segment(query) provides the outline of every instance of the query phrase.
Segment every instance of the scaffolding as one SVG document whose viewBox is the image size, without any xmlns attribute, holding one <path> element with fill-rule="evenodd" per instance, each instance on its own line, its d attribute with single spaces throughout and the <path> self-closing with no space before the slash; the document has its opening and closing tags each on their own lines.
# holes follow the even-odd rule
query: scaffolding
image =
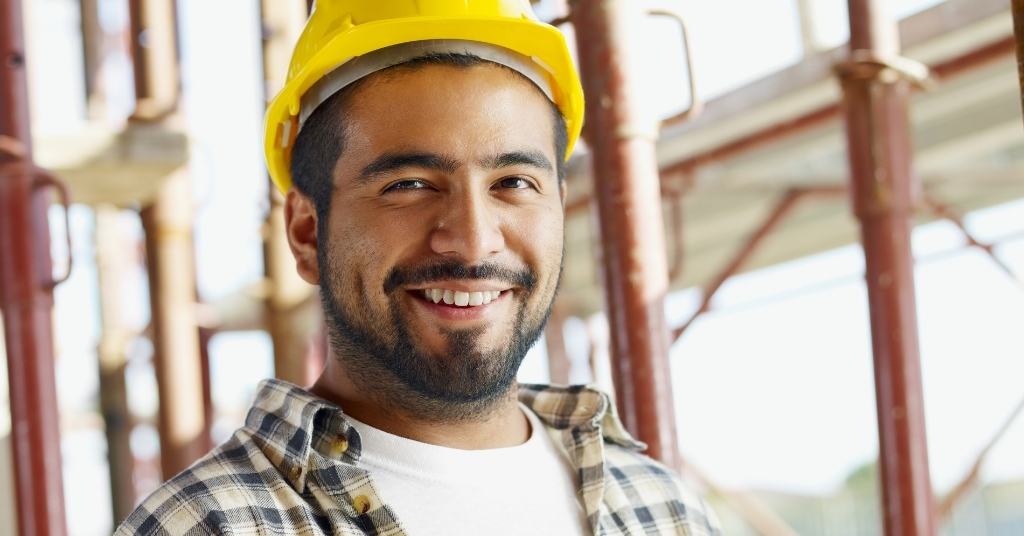
<svg viewBox="0 0 1024 536">
<path fill-rule="evenodd" d="M 914 216 L 922 212 L 956 224 L 970 247 L 977 247 L 1013 276 L 987 243 L 971 235 L 957 211 L 927 191 L 915 170 L 908 109 L 913 94 L 1017 53 L 1024 101 L 1024 0 L 1011 2 L 1017 38 L 1006 36 L 927 65 L 901 56 L 899 23 L 884 13 L 882 0 L 848 0 L 850 44 L 826 52 L 804 19 L 800 34 L 809 59 L 793 69 L 797 82 L 826 77 L 839 83 L 841 100 L 819 104 L 783 121 L 769 122 L 727 139 L 714 140 L 682 157 L 664 161 L 658 140 L 724 119 L 724 112 L 791 92 L 794 86 L 750 86 L 746 95 L 703 104 L 697 96 L 691 46 L 684 18 L 670 9 L 643 10 L 630 0 L 571 0 L 550 23 L 573 28 L 587 101 L 586 158 L 574 158 L 571 173 L 587 178 L 590 190 L 568 201 L 566 215 L 594 212 L 598 233 L 597 262 L 607 319 L 616 404 L 628 430 L 648 446 L 648 454 L 727 495 L 701 470 L 680 457 L 668 350 L 710 306 L 726 281 L 749 265 L 764 243 L 805 203 L 848 198 L 858 225 L 866 263 L 879 438 L 882 517 L 886 535 L 932 535 L 977 479 L 983 459 L 1024 407 L 1018 405 L 953 492 L 936 505 L 929 476 L 910 236 Z M 0 288 L 10 388 L 19 534 L 65 534 L 51 318 L 54 289 L 67 275 L 54 276 L 47 213 L 53 192 L 68 214 L 68 191 L 53 174 L 33 165 L 20 0 L 0 3 L 0 253 Z M 321 321 L 296 323 L 296 315 L 316 309 L 315 291 L 295 276 L 284 239 L 282 198 L 271 188 L 264 228 L 265 279 L 254 319 L 236 310 L 205 323 L 197 309 L 192 237 L 192 194 L 186 169 L 179 162 L 135 197 L 145 232 L 152 318 L 150 328 L 160 403 L 161 471 L 165 479 L 182 470 L 211 447 L 212 404 L 207 349 L 211 335 L 243 326 L 268 331 L 273 344 L 276 376 L 298 384 L 311 384 L 320 370 L 327 350 Z M 685 322 L 671 327 L 665 317 L 665 296 L 687 271 L 683 205 L 701 169 L 839 120 L 844 128 L 849 183 L 790 186 L 775 200 L 765 218 L 703 285 L 700 306 Z M 129 432 L 132 426 L 124 382 L 126 336 L 117 307 L 118 241 L 110 223 L 121 200 L 96 201 L 102 297 L 101 404 L 106 427 L 115 521 L 124 517 L 135 501 Z M 180 119 L 174 0 L 130 2 L 130 34 L 136 106 L 129 130 L 169 137 Z M 643 92 L 629 59 L 644 16 L 669 17 L 680 24 L 691 104 L 664 122 L 649 122 L 639 110 Z M 266 0 L 261 3 L 263 67 L 267 96 L 280 87 L 288 49 L 298 34 L 309 2 Z M 97 1 L 81 1 L 86 87 L 92 100 L 103 45 L 98 40 Z M 570 378 L 561 324 L 584 307 L 559 299 L 547 335 L 552 380 Z M 726 498 L 763 534 L 794 534 L 790 527 L 751 497 L 734 493 Z M 998 2 L 985 0 L 970 14 L 954 13 L 932 25 L 954 25 L 985 10 L 999 12 Z M 805 20 L 813 3 L 799 1 Z"/>
<path fill-rule="evenodd" d="M 53 290 L 62 278 L 54 279 L 49 246 L 49 229 L 46 214 L 50 200 L 47 195 L 52 187 L 60 184 L 44 171 L 34 166 L 32 158 L 21 5 L 17 0 L 0 3 L 0 107 L 4 112 L 0 119 L 0 249 L 0 301 L 3 313 L 11 409 L 17 512 L 21 534 L 50 534 L 59 536 L 66 533 L 64 510 L 53 355 L 52 317 Z"/>
</svg>

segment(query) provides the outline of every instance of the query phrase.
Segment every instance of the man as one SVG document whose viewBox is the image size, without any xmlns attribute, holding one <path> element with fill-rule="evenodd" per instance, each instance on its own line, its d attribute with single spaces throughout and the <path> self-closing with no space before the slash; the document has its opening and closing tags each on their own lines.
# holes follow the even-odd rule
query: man
<svg viewBox="0 0 1024 536">
<path fill-rule="evenodd" d="M 557 289 L 563 254 L 564 165 L 582 123 L 582 94 L 561 33 L 535 20 L 528 3 L 508 0 L 388 2 L 378 0 L 320 1 L 296 47 L 288 84 L 268 109 L 267 153 L 272 177 L 286 195 L 286 228 L 299 275 L 320 287 L 330 344 L 325 372 L 309 391 L 278 381 L 264 382 L 244 425 L 231 439 L 156 491 L 119 527 L 119 534 L 394 534 L 429 535 L 558 534 L 717 534 L 715 516 L 671 472 L 639 453 L 644 448 L 623 430 L 606 395 L 587 388 L 516 385 L 515 376 L 523 357 L 544 328 Z"/>
</svg>

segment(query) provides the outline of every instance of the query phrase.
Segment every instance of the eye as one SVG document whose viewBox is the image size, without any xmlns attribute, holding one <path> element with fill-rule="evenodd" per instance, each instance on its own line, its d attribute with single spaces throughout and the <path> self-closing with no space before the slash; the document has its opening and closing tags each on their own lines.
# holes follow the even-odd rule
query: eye
<svg viewBox="0 0 1024 536">
<path fill-rule="evenodd" d="M 384 192 L 400 191 L 407 190 L 417 190 L 427 188 L 428 186 L 424 181 L 417 179 L 405 179 L 392 183 L 385 188 Z"/>
<path fill-rule="evenodd" d="M 536 189 L 533 183 L 526 178 L 514 176 L 515 177 L 507 177 L 500 180 L 497 184 L 498 187 L 508 189 L 516 189 L 518 190 L 531 188 Z"/>
</svg>

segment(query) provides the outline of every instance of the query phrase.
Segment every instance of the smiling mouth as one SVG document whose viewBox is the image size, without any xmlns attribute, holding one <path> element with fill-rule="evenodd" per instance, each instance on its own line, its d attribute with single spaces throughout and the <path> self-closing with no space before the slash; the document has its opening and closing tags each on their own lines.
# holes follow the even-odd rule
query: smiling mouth
<svg viewBox="0 0 1024 536">
<path fill-rule="evenodd" d="M 436 304 L 443 304 L 455 307 L 464 308 L 469 308 L 487 305 L 496 300 L 506 291 L 458 291 L 447 289 L 438 289 L 425 289 L 413 291 L 414 294 L 429 302 Z"/>
</svg>

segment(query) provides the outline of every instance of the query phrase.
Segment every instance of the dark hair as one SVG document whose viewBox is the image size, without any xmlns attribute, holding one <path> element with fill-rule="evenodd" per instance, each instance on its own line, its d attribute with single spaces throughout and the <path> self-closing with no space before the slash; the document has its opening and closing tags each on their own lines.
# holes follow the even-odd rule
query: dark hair
<svg viewBox="0 0 1024 536">
<path fill-rule="evenodd" d="M 345 127 L 343 120 L 349 100 L 359 87 L 372 78 L 388 73 L 417 69 L 430 65 L 443 65 L 464 68 L 490 62 L 474 55 L 462 53 L 433 53 L 383 70 L 347 86 L 330 97 L 311 114 L 298 134 L 292 150 L 290 171 L 294 185 L 299 191 L 312 199 L 320 221 L 324 219 L 330 207 L 330 201 L 333 190 L 333 170 L 344 149 L 345 141 Z M 568 141 L 568 135 L 565 121 L 556 105 L 551 103 L 555 126 L 554 137 L 557 175 L 560 182 L 565 179 L 565 166 L 564 157 Z M 515 70 L 502 66 L 510 72 L 527 79 Z"/>
</svg>

